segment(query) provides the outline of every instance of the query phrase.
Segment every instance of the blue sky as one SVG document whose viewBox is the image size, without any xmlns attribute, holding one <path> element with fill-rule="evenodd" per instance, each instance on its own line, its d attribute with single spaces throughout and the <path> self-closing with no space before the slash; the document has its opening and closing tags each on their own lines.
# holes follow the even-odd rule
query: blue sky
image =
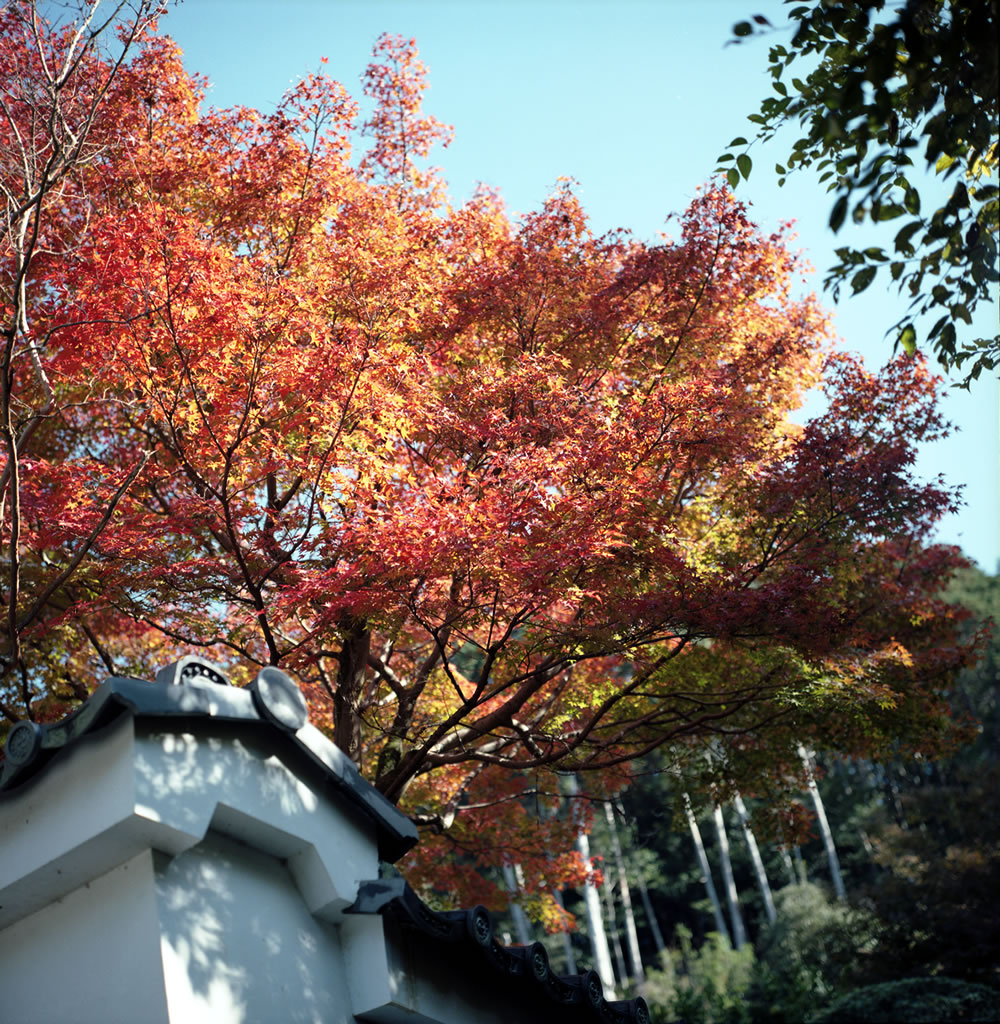
<svg viewBox="0 0 1000 1024">
<path fill-rule="evenodd" d="M 424 109 L 455 128 L 455 142 L 436 153 L 457 203 L 469 197 L 479 180 L 500 189 L 511 212 L 535 210 L 561 175 L 573 177 L 595 233 L 625 226 L 642 239 L 655 240 L 669 214 L 683 210 L 733 136 L 750 134 L 746 115 L 755 111 L 767 88 L 767 40 L 725 47 L 733 22 L 761 12 L 777 27 L 788 23 L 780 0 L 310 0 L 183 0 L 160 24 L 185 50 L 187 68 L 209 77 L 209 103 L 222 107 L 241 103 L 269 111 L 292 84 L 327 57 L 325 69 L 355 94 L 374 41 L 384 31 L 415 38 L 431 77 Z M 983 379 L 971 392 L 950 389 L 943 410 L 958 429 L 950 439 L 922 448 L 916 471 L 927 480 L 942 473 L 949 484 L 964 486 L 964 510 L 942 522 L 937 539 L 959 545 L 988 572 L 1000 568 L 1000 384 Z M 818 271 L 810 289 L 821 290 L 820 272 L 832 262 L 833 246 L 860 241 L 855 229 L 845 227 L 836 239 L 825 227 L 831 202 L 807 171 L 778 188 L 773 168 L 788 152 L 775 143 L 751 151 L 756 168 L 738 193 L 765 229 L 794 218 L 800 247 Z M 867 293 L 836 305 L 825 295 L 844 347 L 861 352 L 870 365 L 881 364 L 891 351 L 883 333 L 902 313 L 906 303 L 876 282 Z M 996 330 L 997 305 L 977 317 L 981 334 Z M 889 232 L 863 244 L 892 244 Z M 791 33 L 780 29 L 771 42 L 787 42 Z"/>
</svg>

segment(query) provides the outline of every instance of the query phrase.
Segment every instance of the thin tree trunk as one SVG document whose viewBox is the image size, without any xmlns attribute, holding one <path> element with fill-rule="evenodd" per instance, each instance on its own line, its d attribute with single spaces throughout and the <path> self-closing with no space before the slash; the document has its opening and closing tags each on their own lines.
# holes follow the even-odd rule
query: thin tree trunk
<svg viewBox="0 0 1000 1024">
<path fill-rule="evenodd" d="M 790 885 L 794 885 L 798 883 L 799 879 L 794 868 L 791 856 L 787 847 L 781 843 L 779 850 L 782 861 L 788 875 Z"/>
<path fill-rule="evenodd" d="M 585 910 L 594 964 L 606 993 L 610 996 L 615 991 L 614 979 L 607 937 L 604 929 L 601 905 L 596 887 L 589 883 L 584 887 Z M 590 852 L 588 836 L 583 832 L 579 832 L 576 842 L 578 851 L 585 864 L 590 865 Z"/>
<path fill-rule="evenodd" d="M 744 836 L 750 855 L 759 888 L 761 892 L 768 921 L 774 924 L 776 913 L 772 893 L 764 866 L 755 837 L 751 829 L 746 808 L 741 796 L 737 793 L 734 800 L 734 805 L 740 818 Z"/>
<path fill-rule="evenodd" d="M 884 773 L 891 805 L 893 807 L 897 823 L 902 830 L 908 830 L 908 823 L 904 806 L 901 800 L 901 792 L 892 763 L 885 765 Z"/>
<path fill-rule="evenodd" d="M 711 903 L 717 932 L 725 937 L 727 941 L 731 942 L 731 937 L 722 912 L 721 906 L 711 873 L 710 867 L 698 824 L 692 810 L 688 795 L 685 793 L 683 797 L 686 814 L 689 826 L 695 845 L 700 867 L 703 873 L 707 892 Z"/>
<path fill-rule="evenodd" d="M 510 910 L 519 945 L 529 945 L 532 941 L 529 923 L 520 902 L 520 887 L 518 883 L 517 874 L 514 866 L 504 863 L 502 867 L 506 887 L 511 895 Z"/>
<path fill-rule="evenodd" d="M 824 804 L 814 777 L 810 756 L 805 747 L 800 744 L 798 748 L 798 752 L 806 771 L 809 791 L 813 800 L 822 837 L 830 869 L 834 889 L 837 899 L 842 902 L 846 902 L 846 893 L 840 869 L 839 860 L 831 830 L 825 812 Z"/>
<path fill-rule="evenodd" d="M 371 631 L 360 620 L 351 620 L 345 627 L 337 659 L 339 668 L 334 700 L 334 743 L 357 764 L 360 760 L 361 746 L 361 719 L 357 711 L 358 698 L 362 691 L 371 643 Z"/>
<path fill-rule="evenodd" d="M 619 882 L 619 888 L 625 925 L 625 932 L 631 969 L 631 976 L 636 982 L 644 981 L 644 974 L 639 947 L 637 932 L 626 868 L 625 860 L 618 832 L 614 810 L 609 800 L 604 806 L 613 854 L 615 859 Z"/>
<path fill-rule="evenodd" d="M 603 985 L 605 996 L 609 999 L 616 998 L 614 977 L 607 937 L 604 929 L 602 911 L 599 896 L 595 885 L 587 883 L 584 888 L 585 913 L 595 969 Z M 585 865 L 589 868 L 591 864 L 589 838 L 585 831 L 578 829 L 576 841 L 577 849 Z M 575 776 L 566 775 L 570 797 L 576 796 L 579 790 Z"/>
<path fill-rule="evenodd" d="M 666 946 L 656 915 L 652 906 L 647 887 L 641 870 L 634 870 L 634 860 L 631 861 L 633 868 L 633 876 L 637 881 L 647 921 L 651 931 L 658 954 L 664 951 Z M 623 821 L 627 822 L 625 812 L 620 800 L 616 799 L 615 808 Z"/>
<path fill-rule="evenodd" d="M 609 936 L 609 941 L 614 957 L 617 979 L 622 986 L 627 985 L 628 977 L 616 915 L 613 888 L 610 872 L 606 870 L 604 879 L 603 892 L 603 897 L 606 916 L 606 930 Z"/>
<path fill-rule="evenodd" d="M 799 847 L 795 846 L 792 851 L 798 879 L 798 884 L 804 885 L 808 880 L 807 870 L 805 862 Z"/>
<path fill-rule="evenodd" d="M 713 816 L 719 843 L 721 865 L 730 915 L 734 949 L 741 950 L 746 941 L 746 935 L 738 900 L 730 856 L 728 839 L 721 806 L 715 805 L 713 812 Z"/>
<path fill-rule="evenodd" d="M 651 929 L 658 954 L 662 953 L 666 948 L 665 941 L 649 896 L 647 887 L 640 872 L 637 876 L 640 893 L 646 917 Z"/>
</svg>

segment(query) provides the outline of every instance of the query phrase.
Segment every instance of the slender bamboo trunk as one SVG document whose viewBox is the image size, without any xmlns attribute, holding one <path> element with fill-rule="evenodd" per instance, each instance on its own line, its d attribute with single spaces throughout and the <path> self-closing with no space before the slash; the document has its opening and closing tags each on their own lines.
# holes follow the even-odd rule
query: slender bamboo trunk
<svg viewBox="0 0 1000 1024">
<path fill-rule="evenodd" d="M 610 998 L 615 989 L 614 979 L 607 937 L 604 929 L 602 912 L 597 889 L 593 884 L 587 884 L 584 889 L 585 910 L 594 964 L 606 993 Z M 589 840 L 586 833 L 580 832 L 577 837 L 577 849 L 585 863 L 590 865 L 590 855 Z"/>
<path fill-rule="evenodd" d="M 614 810 L 610 801 L 604 804 L 605 815 L 608 825 L 611 845 L 616 864 L 625 928 L 625 933 L 631 970 L 630 975 L 636 982 L 644 981 L 644 974 L 639 947 L 637 931 L 623 851 L 618 832 Z"/>
<path fill-rule="evenodd" d="M 615 983 L 607 937 L 604 928 L 600 900 L 596 887 L 588 883 L 584 888 L 585 913 L 595 970 L 600 978 L 607 998 L 612 999 L 616 998 Z M 590 866 L 591 862 L 589 838 L 584 830 L 578 829 L 576 843 L 577 849 L 585 865 Z M 575 776 L 567 775 L 568 790 L 571 797 L 579 792 Z"/>
<path fill-rule="evenodd" d="M 502 868 L 506 887 L 511 895 L 510 912 L 514 925 L 518 943 L 522 945 L 529 945 L 532 941 L 529 923 L 520 902 L 520 887 L 518 883 L 516 867 L 504 862 Z"/>
<path fill-rule="evenodd" d="M 630 859 L 633 870 L 633 876 L 638 884 L 647 922 L 652 933 L 657 953 L 664 951 L 666 946 L 660 926 L 652 905 L 642 871 L 635 869 L 634 860 Z M 627 819 L 624 808 L 620 799 L 615 799 L 615 810 L 627 825 Z"/>
<path fill-rule="evenodd" d="M 721 906 L 711 873 L 710 867 L 698 824 L 692 810 L 689 797 L 685 792 L 683 797 L 686 815 L 705 882 L 707 893 L 713 909 L 716 931 L 731 942 L 731 937 L 722 912 Z"/>
<path fill-rule="evenodd" d="M 901 799 L 901 790 L 892 763 L 888 763 L 883 770 L 888 790 L 889 801 L 894 810 L 897 823 L 902 830 L 908 830 L 908 823 L 904 806 Z"/>
<path fill-rule="evenodd" d="M 721 865 L 732 929 L 732 936 L 734 949 L 741 950 L 746 941 L 746 935 L 738 900 L 738 894 L 736 889 L 730 856 L 728 838 L 721 806 L 715 805 L 713 812 L 713 816 L 719 843 Z"/>
<path fill-rule="evenodd" d="M 667 948 L 654 910 L 652 906 L 647 887 L 641 874 L 637 874 L 639 888 L 645 914 L 651 930 L 658 955 Z"/>
<path fill-rule="evenodd" d="M 617 981 L 623 986 L 627 984 L 628 978 L 615 907 L 615 903 L 610 871 L 606 869 L 602 890 L 605 912 L 605 925 L 614 959 Z"/>
<path fill-rule="evenodd" d="M 809 792 L 813 800 L 831 874 L 834 889 L 837 899 L 842 902 L 846 902 L 846 893 L 840 869 L 839 860 L 831 830 L 825 812 L 824 804 L 814 777 L 810 755 L 801 743 L 797 749 L 806 771 Z"/>
<path fill-rule="evenodd" d="M 749 851 L 757 882 L 761 892 L 767 918 L 771 924 L 776 920 L 776 912 L 771 889 L 757 843 L 751 828 L 746 808 L 741 796 L 737 793 L 734 800 L 734 805 L 740 818 L 745 841 Z"/>
<path fill-rule="evenodd" d="M 799 847 L 795 846 L 792 851 L 798 880 L 798 884 L 804 885 L 808 881 L 807 868 Z"/>
</svg>

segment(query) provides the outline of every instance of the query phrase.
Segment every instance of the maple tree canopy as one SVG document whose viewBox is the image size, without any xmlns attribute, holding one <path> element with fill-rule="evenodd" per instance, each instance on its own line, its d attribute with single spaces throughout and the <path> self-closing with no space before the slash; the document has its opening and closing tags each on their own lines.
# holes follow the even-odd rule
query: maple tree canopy
<svg viewBox="0 0 1000 1024">
<path fill-rule="evenodd" d="M 951 735 L 940 692 L 968 652 L 955 640 L 954 612 L 936 599 L 959 554 L 920 541 L 955 496 L 911 477 L 915 445 L 945 431 L 934 407 L 935 383 L 918 360 L 895 361 L 877 376 L 827 345 L 827 319 L 812 299 L 792 295 L 799 268 L 783 233 L 762 234 L 723 186 L 707 185 L 676 223 L 676 239 L 645 245 L 623 232 L 595 238 L 569 182 L 560 182 L 541 209 L 513 220 L 488 188 L 456 207 L 426 156 L 450 131 L 420 110 L 426 74 L 412 41 L 383 36 L 363 77 L 368 119 L 342 85 L 320 73 L 305 76 L 268 116 L 252 108 L 213 109 L 148 10 L 105 51 L 99 34 L 44 24 L 28 4 L 7 4 L 0 15 L 0 173 L 6 200 L 0 291 L 2 322 L 2 601 L 0 708 L 6 720 L 58 718 L 108 673 L 146 677 L 182 653 L 203 652 L 244 683 L 264 664 L 280 665 L 306 693 L 312 715 L 380 790 L 432 829 L 410 870 L 462 895 L 477 861 L 519 860 L 532 892 L 587 871 L 571 851 L 574 823 L 530 811 L 526 792 L 551 811 L 557 770 L 583 772 L 612 788 L 636 756 L 668 744 L 680 771 L 703 772 L 708 740 L 744 792 L 778 792 L 797 771 L 796 744 L 876 754 L 896 743 L 931 750 Z M 788 419 L 813 384 L 827 389 L 827 410 L 802 428 Z M 466 853 L 460 865 L 440 859 L 443 848 Z"/>
</svg>

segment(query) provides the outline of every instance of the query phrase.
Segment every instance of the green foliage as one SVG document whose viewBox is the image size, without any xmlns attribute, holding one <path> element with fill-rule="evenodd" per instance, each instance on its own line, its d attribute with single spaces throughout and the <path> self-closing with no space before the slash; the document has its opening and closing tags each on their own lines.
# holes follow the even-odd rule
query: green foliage
<svg viewBox="0 0 1000 1024">
<path fill-rule="evenodd" d="M 689 928 L 696 946 L 702 944 L 713 927 L 713 914 L 680 799 L 686 785 L 691 785 L 693 803 L 714 877 L 720 878 L 719 850 L 709 799 L 698 794 L 706 791 L 712 778 L 710 762 L 701 757 L 707 776 L 700 780 L 691 775 L 682 783 L 667 769 L 665 757 L 653 753 L 637 766 L 634 779 L 622 796 L 627 818 L 633 827 L 636 852 L 635 865 L 644 865 L 643 875 L 655 912 L 669 942 L 671 929 L 679 925 Z M 753 938 L 766 914 L 736 812 L 727 806 L 725 813 L 729 834 L 731 859 L 742 912 L 749 935 Z M 785 869 L 778 848 L 758 834 L 760 849 L 772 885 L 785 877 Z M 642 905 L 636 906 L 643 956 L 651 959 L 655 953 Z M 767 802 L 746 797 L 752 818 L 757 812 L 764 821 Z"/>
<path fill-rule="evenodd" d="M 857 976 L 858 960 L 872 940 L 872 922 L 867 915 L 829 901 L 820 887 L 806 884 L 786 887 L 776 897 L 778 915 L 774 924 L 764 928 L 756 944 L 756 956 L 750 944 L 737 953 L 718 933 L 709 933 L 700 948 L 693 948 L 690 931 L 682 925 L 675 929 L 676 945 L 661 955 L 661 969 L 649 971 L 642 991 L 657 1021 L 683 1020 L 689 1024 L 801 1024 L 814 1010 L 849 991 Z"/>
<path fill-rule="evenodd" d="M 810 1024 L 922 1024 L 933 1024 L 962 1021 L 973 1022 L 994 1022 L 1000 1018 L 1000 993 L 988 987 L 942 977 L 932 978 L 913 978 L 868 986 L 843 997 L 819 1015 L 811 1018 Z"/>
<path fill-rule="evenodd" d="M 995 897 L 1000 890 L 1000 817 L 996 812 L 996 795 L 1000 787 L 1000 766 L 993 765 L 975 770 L 965 769 L 955 775 L 955 784 L 928 786 L 900 795 L 905 827 L 894 821 L 872 830 L 875 859 L 882 872 L 862 893 L 881 922 L 880 940 L 867 969 L 877 979 L 910 974 L 944 974 L 970 981 L 1000 985 L 1000 908 Z"/>
<path fill-rule="evenodd" d="M 982 635 L 980 661 L 960 673 L 947 696 L 954 715 L 977 722 L 974 742 L 937 761 L 896 758 L 879 763 L 864 760 L 826 762 L 827 775 L 820 783 L 850 891 L 878 920 L 877 941 L 859 962 L 865 981 L 878 982 L 920 975 L 940 975 L 1000 986 L 1000 909 L 995 898 L 1000 889 L 1000 816 L 996 811 L 1000 780 L 1000 714 L 997 683 L 1000 666 L 1000 632 L 988 630 L 989 620 L 1000 621 L 1000 579 L 972 567 L 958 573 L 945 596 L 971 610 L 966 633 Z M 818 845 L 805 851 L 820 855 Z"/>
<path fill-rule="evenodd" d="M 679 925 L 675 932 L 679 946 L 668 950 L 661 957 L 662 969 L 648 971 L 643 994 L 650 1006 L 654 1020 L 665 1022 L 681 1018 L 688 1024 L 750 1024 L 745 996 L 750 985 L 754 961 L 753 948 L 748 945 L 739 951 L 733 950 L 725 938 L 712 931 L 699 949 L 693 948 L 691 931 Z"/>
<path fill-rule="evenodd" d="M 841 904 L 830 902 L 821 887 L 807 883 L 784 888 L 776 896 L 777 917 L 774 924 L 764 929 L 757 942 L 757 963 L 750 995 L 755 1009 L 753 1019 L 778 1024 L 799 1024 L 818 1005 L 822 1005 L 849 989 L 857 974 L 859 957 L 872 944 L 875 924 L 868 916 Z"/>
<path fill-rule="evenodd" d="M 648 760 L 647 771 L 622 796 L 648 864 L 644 874 L 661 923 L 674 926 L 673 945 L 660 970 L 651 974 L 647 997 L 661 1021 L 746 1021 L 752 1024 L 801 1024 L 832 1003 L 855 992 L 862 1001 L 836 1004 L 860 1015 L 829 1020 L 877 1020 L 866 1007 L 876 1006 L 881 988 L 862 989 L 865 984 L 909 980 L 900 988 L 888 988 L 906 1008 L 931 982 L 911 980 L 919 976 L 952 979 L 953 991 L 973 992 L 977 982 L 1000 988 L 1000 819 L 996 803 L 1000 789 L 999 630 L 989 631 L 989 620 L 1000 621 L 1000 578 L 970 567 L 957 573 L 944 597 L 972 612 L 964 627 L 966 638 L 980 634 L 980 661 L 959 673 L 947 695 L 954 716 L 980 722 L 974 742 L 941 759 L 821 759 L 820 785 L 852 902 L 851 907 L 832 902 L 818 884 L 791 885 L 774 893 L 779 915 L 773 927 L 765 924 L 743 845 L 733 828 L 731 839 L 737 886 L 756 953 L 747 987 L 741 974 L 724 970 L 732 951 L 702 933 L 712 920 L 686 825 L 672 816 L 673 790 L 699 781 L 667 774 L 664 754 Z M 801 849 L 813 880 L 828 878 L 824 852 L 817 836 Z M 760 844 L 772 886 L 789 877 L 772 843 Z M 702 829 L 716 873 L 713 828 Z M 947 1019 L 948 1008 L 937 1006 L 922 1019 Z M 759 794 L 750 802 L 752 815 L 763 807 Z M 701 945 L 685 960 L 684 949 Z M 640 939 L 649 943 L 640 919 Z"/>
<path fill-rule="evenodd" d="M 950 699 L 955 714 L 971 716 L 977 722 L 978 740 L 952 758 L 953 765 L 975 769 L 997 761 L 1000 748 L 1000 688 L 997 683 L 1000 678 L 1000 576 L 986 574 L 977 568 L 971 567 L 957 573 L 946 594 L 948 600 L 965 607 L 972 613 L 967 632 L 980 631 L 982 650 L 978 662 L 961 673 Z"/>
<path fill-rule="evenodd" d="M 908 313 L 889 329 L 897 344 L 912 353 L 917 346 L 916 316 L 932 313 L 938 317 L 924 339 L 945 367 L 958 366 L 966 373 L 963 386 L 1000 364 L 1000 337 L 959 339 L 958 321 L 970 326 L 977 303 L 995 301 L 1000 194 L 994 177 L 998 168 L 998 115 L 997 0 L 869 0 L 848 4 L 788 0 L 796 27 L 790 46 L 773 45 L 768 56 L 773 92 L 748 119 L 758 127 L 755 141 L 767 141 L 786 124 L 796 124 L 802 133 L 776 171 L 781 185 L 790 172 L 811 166 L 834 198 L 829 223 L 835 233 L 847 221 L 896 222 L 892 249 L 840 247 L 824 281 L 836 298 L 842 285 L 849 282 L 854 294 L 866 290 L 883 271 L 911 301 Z M 749 156 L 727 152 L 718 159 L 732 186 L 749 176 Z M 942 198 L 928 206 L 916 173 L 922 167 L 940 180 Z M 734 43 L 772 30 L 760 16 L 734 26 Z M 784 74 L 798 61 L 813 68 L 802 78 Z M 747 144 L 736 138 L 729 149 Z"/>
</svg>

